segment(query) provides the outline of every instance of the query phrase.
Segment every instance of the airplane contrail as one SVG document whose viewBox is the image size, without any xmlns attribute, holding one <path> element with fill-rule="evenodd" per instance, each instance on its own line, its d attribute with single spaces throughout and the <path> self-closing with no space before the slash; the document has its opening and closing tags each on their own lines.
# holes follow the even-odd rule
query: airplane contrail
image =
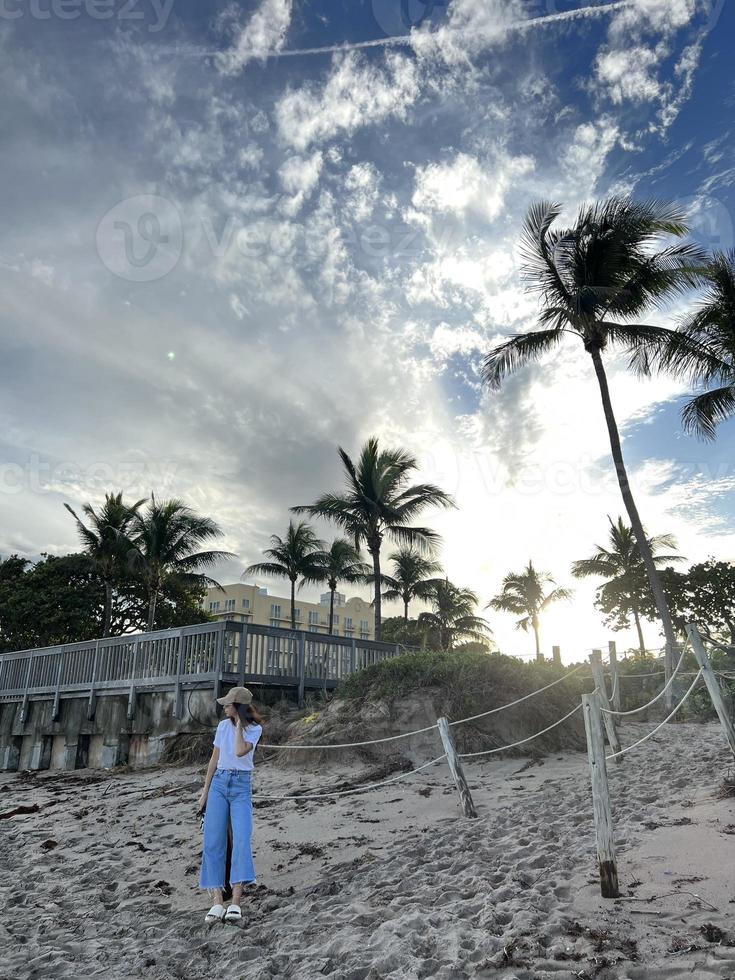
<svg viewBox="0 0 735 980">
<path fill-rule="evenodd" d="M 633 6 L 633 0 L 616 0 L 614 2 L 578 8 L 574 10 L 551 14 L 516 22 L 499 29 L 499 34 L 525 31 L 550 24 L 602 15 Z M 323 54 L 377 47 L 412 46 L 417 34 L 408 34 L 356 42 L 349 42 L 319 47 L 280 50 L 267 53 L 264 58 L 275 58 Z M 431 38 L 433 32 L 427 32 L 423 37 Z"/>
<path fill-rule="evenodd" d="M 262 54 L 252 55 L 246 60 L 261 61 L 291 57 L 310 56 L 382 47 L 412 47 L 417 39 L 430 39 L 437 32 L 415 33 L 400 35 L 355 42 L 346 42 L 317 47 L 292 49 L 276 49 Z M 635 0 L 615 0 L 615 1 L 537 17 L 509 24 L 499 29 L 499 35 L 514 33 L 521 33 L 556 23 L 585 19 L 612 13 L 633 6 Z M 158 48 L 160 53 L 206 57 L 225 57 L 232 52 L 225 49 L 205 50 L 193 45 L 179 45 L 171 48 Z"/>
</svg>

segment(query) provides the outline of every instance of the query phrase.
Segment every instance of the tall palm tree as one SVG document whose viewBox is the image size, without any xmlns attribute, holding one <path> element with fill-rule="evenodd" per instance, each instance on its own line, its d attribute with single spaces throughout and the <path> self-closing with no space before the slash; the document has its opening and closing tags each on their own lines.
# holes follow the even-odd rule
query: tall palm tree
<svg viewBox="0 0 735 980">
<path fill-rule="evenodd" d="M 404 606 L 404 622 L 408 623 L 409 613 L 409 603 L 415 598 L 428 600 L 434 593 L 435 580 L 431 577 L 441 573 L 441 563 L 423 555 L 411 546 L 404 546 L 388 556 L 393 565 L 393 575 L 383 575 L 382 584 L 388 587 L 382 593 L 382 599 L 389 601 L 402 601 Z"/>
<path fill-rule="evenodd" d="M 476 615 L 478 597 L 472 590 L 458 587 L 445 578 L 433 581 L 427 598 L 432 607 L 432 611 L 419 613 L 418 626 L 428 637 L 432 637 L 442 650 L 451 650 L 458 640 L 487 640 L 491 633 L 489 625 L 485 619 Z"/>
<path fill-rule="evenodd" d="M 82 511 L 88 522 L 84 523 L 69 504 L 64 505 L 76 522 L 78 533 L 87 554 L 96 567 L 104 585 L 105 596 L 102 633 L 103 637 L 110 636 L 114 586 L 121 579 L 125 554 L 128 549 L 127 534 L 138 510 L 145 501 L 145 497 L 130 505 L 124 504 L 122 492 L 115 494 L 106 494 L 103 506 L 97 512 L 90 503 L 83 504 Z"/>
<path fill-rule="evenodd" d="M 411 522 L 428 506 L 454 507 L 451 496 L 432 484 L 410 484 L 410 478 L 419 465 L 414 456 L 403 449 L 380 449 L 377 438 L 371 437 L 364 445 L 356 464 L 340 446 L 338 452 L 343 464 L 346 487 L 343 493 L 325 493 L 310 505 L 301 505 L 291 508 L 294 512 L 305 512 L 312 516 L 332 521 L 344 529 L 358 550 L 364 542 L 372 558 L 376 640 L 381 638 L 381 576 L 380 555 L 382 542 L 386 535 L 398 542 L 428 551 L 438 540 L 438 534 L 429 528 L 409 526 Z"/>
<path fill-rule="evenodd" d="M 149 606 L 147 627 L 150 632 L 154 627 L 158 597 L 167 580 L 174 578 L 187 585 L 203 585 L 220 588 L 220 584 L 199 569 L 212 569 L 220 560 L 236 557 L 228 552 L 213 550 L 201 551 L 197 549 L 223 535 L 219 526 L 209 518 L 198 515 L 178 498 L 161 501 L 152 496 L 146 509 L 135 513 L 130 529 L 129 540 L 133 547 L 131 555 L 132 563 L 141 572 L 147 588 Z"/>
<path fill-rule="evenodd" d="M 485 607 L 520 615 L 521 619 L 516 623 L 516 628 L 526 631 L 530 628 L 534 631 L 536 656 L 539 661 L 543 661 L 540 643 L 540 616 L 555 601 L 572 599 L 572 592 L 566 588 L 556 587 L 544 595 L 545 586 L 555 584 L 550 575 L 536 570 L 530 560 L 528 566 L 520 573 L 509 573 L 503 580 L 501 593 L 493 598 Z"/>
<path fill-rule="evenodd" d="M 317 567 L 305 576 L 305 581 L 317 583 L 326 582 L 330 592 L 328 633 L 333 635 L 335 593 L 339 583 L 344 582 L 354 584 L 368 581 L 371 567 L 362 561 L 359 551 L 347 539 L 337 538 L 332 543 L 328 550 L 317 552 L 314 557 Z"/>
<path fill-rule="evenodd" d="M 307 523 L 303 522 L 296 524 L 290 520 L 286 537 L 282 538 L 275 534 L 271 536 L 271 547 L 262 552 L 270 561 L 253 564 L 246 569 L 242 576 L 259 575 L 288 578 L 291 584 L 290 601 L 291 606 L 290 615 L 292 631 L 296 629 L 295 594 L 299 578 L 299 589 L 306 581 L 316 581 L 320 570 L 319 555 L 323 553 L 324 545 Z"/>
<path fill-rule="evenodd" d="M 720 382 L 718 387 L 702 392 L 690 400 L 683 409 L 682 416 L 685 429 L 707 439 L 714 439 L 717 425 L 735 414 L 735 250 L 715 253 L 704 274 L 708 287 L 700 305 L 684 322 L 682 330 L 685 335 L 707 346 L 724 363 L 721 371 L 704 371 L 702 380 L 709 381 L 716 379 Z M 675 351 L 672 361 L 676 362 L 677 356 Z"/>
<path fill-rule="evenodd" d="M 572 566 L 572 574 L 578 578 L 594 576 L 608 579 L 599 589 L 601 597 L 611 599 L 610 604 L 630 610 L 637 631 L 641 656 L 646 654 L 646 650 L 641 625 L 639 596 L 646 583 L 645 571 L 635 536 L 631 527 L 620 517 L 614 522 L 608 517 L 610 527 L 607 547 L 595 544 L 596 552 L 589 558 L 575 561 Z M 666 563 L 682 561 L 683 557 L 675 554 L 661 554 L 662 549 L 676 548 L 675 538 L 668 533 L 647 538 L 656 568 L 663 567 Z"/>
<path fill-rule="evenodd" d="M 566 336 L 576 337 L 590 356 L 600 392 L 616 472 L 624 504 L 637 541 L 666 639 L 667 650 L 666 665 L 670 673 L 676 637 L 668 605 L 630 486 L 602 355 L 611 348 L 622 348 L 632 355 L 631 363 L 640 373 L 647 373 L 656 359 L 665 358 L 675 351 L 677 362 L 667 365 L 681 374 L 705 364 L 713 368 L 721 362 L 694 339 L 676 331 L 639 322 L 647 309 L 698 283 L 705 253 L 692 244 L 664 241 L 665 235 L 680 239 L 688 231 L 683 213 L 674 205 L 658 201 L 636 202 L 626 198 L 613 197 L 581 209 L 573 228 L 552 229 L 562 210 L 558 205 L 543 201 L 530 208 L 522 232 L 523 274 L 528 287 L 541 296 L 540 330 L 514 336 L 491 351 L 485 359 L 484 378 L 491 387 L 498 389 L 506 376 L 556 348 Z"/>
</svg>

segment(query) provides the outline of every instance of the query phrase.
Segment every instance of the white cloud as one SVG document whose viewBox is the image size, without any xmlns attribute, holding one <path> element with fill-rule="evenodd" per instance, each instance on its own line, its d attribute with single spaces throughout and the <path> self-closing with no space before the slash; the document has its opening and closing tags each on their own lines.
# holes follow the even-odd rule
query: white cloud
<svg viewBox="0 0 735 980">
<path fill-rule="evenodd" d="M 244 26 L 239 26 L 236 30 L 236 37 L 231 47 L 217 55 L 216 60 L 218 67 L 223 74 L 238 74 L 253 60 L 262 60 L 283 48 L 291 20 L 293 1 L 289 0 L 262 0 L 260 5 Z"/>
<path fill-rule="evenodd" d="M 288 197 L 282 199 L 279 206 L 284 213 L 290 216 L 296 215 L 317 186 L 322 169 L 323 157 L 321 152 L 316 151 L 309 157 L 305 158 L 294 156 L 286 159 L 279 169 L 278 173 L 282 186 Z"/>
<path fill-rule="evenodd" d="M 417 169 L 415 190 L 412 197 L 412 205 L 417 211 L 447 213 L 464 217 L 470 213 L 491 221 L 498 217 L 504 205 L 506 193 L 514 180 L 532 171 L 534 164 L 533 158 L 527 155 L 509 157 L 499 152 L 495 158 L 483 164 L 474 156 L 460 151 L 451 161 L 444 163 L 431 163 Z"/>
<path fill-rule="evenodd" d="M 277 103 L 275 112 L 279 134 L 285 143 L 303 152 L 311 143 L 328 141 L 339 135 L 349 136 L 361 127 L 372 125 L 393 116 L 404 118 L 408 107 L 417 99 L 419 82 L 415 61 L 407 57 L 392 53 L 386 56 L 382 67 L 376 66 L 354 54 L 337 57 L 326 81 L 321 87 L 308 83 L 285 94 Z"/>
</svg>

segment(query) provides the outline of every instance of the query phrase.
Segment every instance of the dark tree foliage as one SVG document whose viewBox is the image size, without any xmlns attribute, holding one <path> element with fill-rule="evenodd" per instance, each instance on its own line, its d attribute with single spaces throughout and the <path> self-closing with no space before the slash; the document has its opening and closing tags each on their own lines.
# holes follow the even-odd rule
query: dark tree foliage
<svg viewBox="0 0 735 980">
<path fill-rule="evenodd" d="M 663 583 L 677 628 L 682 631 L 687 622 L 696 622 L 702 635 L 709 639 L 731 646 L 735 646 L 735 564 L 710 558 L 705 562 L 692 565 L 686 572 L 679 572 L 671 567 L 664 569 L 662 575 Z M 643 614 L 648 616 L 653 614 L 650 594 L 647 598 L 648 608 L 643 607 Z"/>
</svg>

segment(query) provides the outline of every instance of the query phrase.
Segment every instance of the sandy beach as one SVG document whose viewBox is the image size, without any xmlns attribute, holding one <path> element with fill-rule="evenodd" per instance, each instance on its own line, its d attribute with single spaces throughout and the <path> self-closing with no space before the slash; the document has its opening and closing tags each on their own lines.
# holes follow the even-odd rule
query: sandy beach
<svg viewBox="0 0 735 980">
<path fill-rule="evenodd" d="M 147 978 L 311 978 L 319 976 L 360 980 L 470 977 L 639 980 L 735 977 L 735 798 L 718 799 L 718 788 L 732 761 L 718 725 L 672 724 L 610 771 L 622 901 L 604 901 L 598 892 L 587 757 L 581 752 L 477 761 L 465 766 L 480 816 L 475 821 L 462 817 L 445 762 L 391 786 L 351 796 L 300 802 L 256 802 L 254 848 L 259 884 L 247 893 L 243 926 L 204 926 L 207 897 L 196 888 L 202 835 L 194 811 L 203 767 L 4 774 L 0 783 L 0 814 L 20 806 L 38 808 L 0 820 L 2 859 L 1 980 L 66 977 Z M 262 755 L 255 779 L 259 798 L 382 778 L 386 767 L 357 764 L 299 768 L 278 766 Z M 622 739 L 627 744 L 652 727 L 628 724 Z"/>
</svg>

